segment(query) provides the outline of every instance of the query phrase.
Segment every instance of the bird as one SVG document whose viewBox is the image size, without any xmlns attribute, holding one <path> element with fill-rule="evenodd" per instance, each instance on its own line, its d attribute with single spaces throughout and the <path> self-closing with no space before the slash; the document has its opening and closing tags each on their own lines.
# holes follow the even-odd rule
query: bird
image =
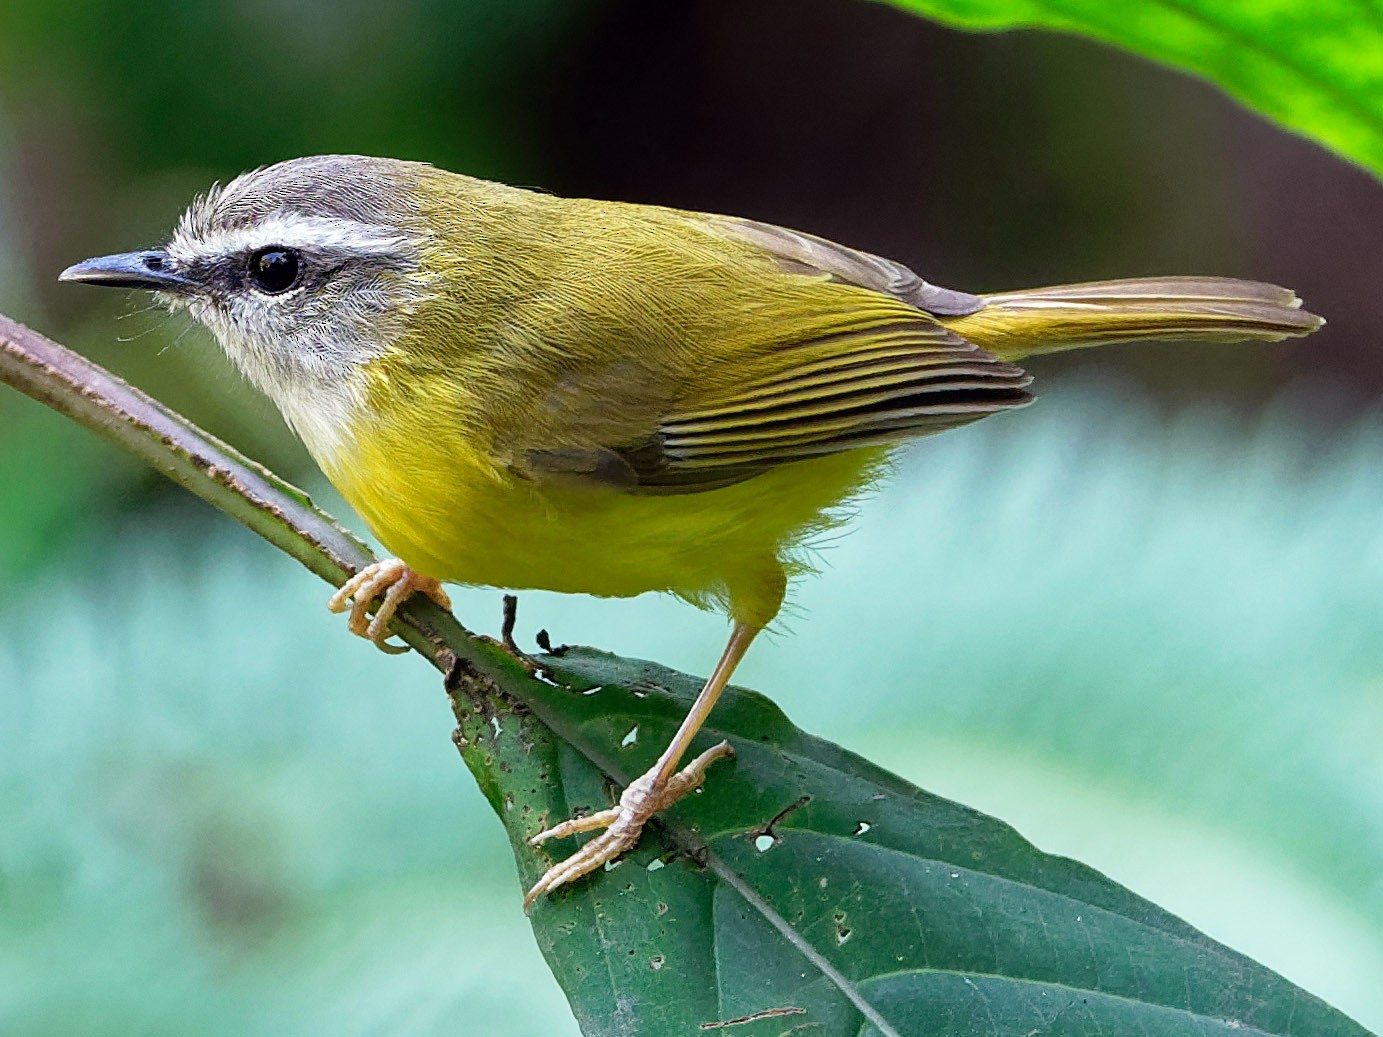
<svg viewBox="0 0 1383 1037">
<path fill-rule="evenodd" d="M 326 154 L 281 162 L 245 173 L 195 198 L 161 247 L 90 259 L 63 270 L 60 280 L 150 290 L 162 304 L 206 326 L 247 379 L 272 400 L 323 471 L 393 556 L 361 569 L 334 593 L 328 607 L 349 613 L 348 629 L 391 651 L 389 623 L 399 603 L 416 592 L 450 608 L 444 583 L 625 597 L 660 591 L 727 614 L 732 631 L 705 685 L 657 763 L 627 785 L 611 808 L 560 822 L 529 839 L 534 846 L 582 832 L 600 833 L 550 868 L 524 896 L 525 909 L 634 847 L 649 819 L 704 782 L 709 766 L 733 752 L 724 741 L 681 763 L 752 641 L 777 617 L 790 581 L 810 570 L 808 546 L 847 519 L 848 505 L 882 476 L 900 444 L 1029 404 L 1031 378 L 1017 361 L 1057 350 L 1153 339 L 1276 340 L 1309 334 L 1324 324 L 1290 290 L 1258 282 L 1211 276 L 1144 277 L 975 295 L 932 285 L 903 264 L 813 235 L 746 218 L 541 193 L 446 171 L 420 161 Z"/>
</svg>

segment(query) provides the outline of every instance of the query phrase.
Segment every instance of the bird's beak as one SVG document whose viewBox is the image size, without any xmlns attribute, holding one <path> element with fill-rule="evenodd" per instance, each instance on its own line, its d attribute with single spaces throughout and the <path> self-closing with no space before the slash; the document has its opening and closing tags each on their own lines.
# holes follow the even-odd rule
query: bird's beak
<svg viewBox="0 0 1383 1037">
<path fill-rule="evenodd" d="M 196 287 L 193 282 L 175 271 L 167 253 L 161 249 L 113 255 L 89 259 L 69 267 L 59 275 L 59 281 L 78 282 L 115 287 L 144 289 L 171 292 L 188 292 Z"/>
</svg>

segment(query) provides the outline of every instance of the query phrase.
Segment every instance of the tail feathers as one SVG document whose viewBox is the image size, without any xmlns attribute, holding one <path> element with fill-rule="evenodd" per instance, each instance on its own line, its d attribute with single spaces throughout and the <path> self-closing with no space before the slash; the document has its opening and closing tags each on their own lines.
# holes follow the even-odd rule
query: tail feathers
<svg viewBox="0 0 1383 1037">
<path fill-rule="evenodd" d="M 1274 341 L 1311 334 L 1325 321 L 1301 308 L 1301 300 L 1290 290 L 1267 284 L 1227 278 L 1201 277 L 1161 277 L 1086 283 L 985 295 L 985 308 L 966 316 L 946 319 L 947 325 L 964 337 L 1005 360 L 1068 349 L 1148 339 L 1192 339 L 1219 342 L 1250 340 Z"/>
</svg>

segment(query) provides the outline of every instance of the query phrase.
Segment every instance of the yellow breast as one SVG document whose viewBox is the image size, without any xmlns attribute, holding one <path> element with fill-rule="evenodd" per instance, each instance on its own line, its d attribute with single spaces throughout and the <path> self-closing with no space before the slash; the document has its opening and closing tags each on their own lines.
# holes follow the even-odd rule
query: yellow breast
<svg viewBox="0 0 1383 1037">
<path fill-rule="evenodd" d="M 540 484 L 518 476 L 481 451 L 443 414 L 427 414 L 427 401 L 413 401 L 414 411 L 401 419 L 384 414 L 361 415 L 351 441 L 330 458 L 319 458 L 329 477 L 384 544 L 417 571 L 453 583 L 622 596 L 667 590 L 700 605 L 726 605 L 733 598 L 737 617 L 772 619 L 781 591 L 780 555 L 790 568 L 806 568 L 799 548 L 844 517 L 832 509 L 872 479 L 882 465 L 882 450 L 856 451 L 791 465 L 743 483 L 698 493 L 670 496 L 637 495 L 612 488 Z"/>
</svg>

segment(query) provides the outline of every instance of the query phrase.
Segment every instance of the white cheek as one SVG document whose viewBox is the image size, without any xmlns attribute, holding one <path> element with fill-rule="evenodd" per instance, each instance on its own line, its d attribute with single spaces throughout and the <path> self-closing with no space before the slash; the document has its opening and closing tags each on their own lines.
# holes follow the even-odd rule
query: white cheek
<svg viewBox="0 0 1383 1037">
<path fill-rule="evenodd" d="M 330 469 L 335 467 L 335 461 L 352 438 L 350 431 L 362 402 L 353 386 L 359 382 L 351 373 L 332 386 L 303 391 L 293 386 L 276 401 L 286 421 L 299 437 L 320 466 Z"/>
<path fill-rule="evenodd" d="M 256 300 L 228 311 L 196 298 L 181 301 L 190 314 L 212 332 L 227 355 L 255 387 L 269 397 L 318 463 L 328 467 L 348 440 L 353 414 L 361 404 L 356 365 L 365 356 L 355 357 L 350 348 L 334 340 L 330 326 L 314 325 L 302 342 L 292 342 L 279 333 L 268 306 Z"/>
</svg>

